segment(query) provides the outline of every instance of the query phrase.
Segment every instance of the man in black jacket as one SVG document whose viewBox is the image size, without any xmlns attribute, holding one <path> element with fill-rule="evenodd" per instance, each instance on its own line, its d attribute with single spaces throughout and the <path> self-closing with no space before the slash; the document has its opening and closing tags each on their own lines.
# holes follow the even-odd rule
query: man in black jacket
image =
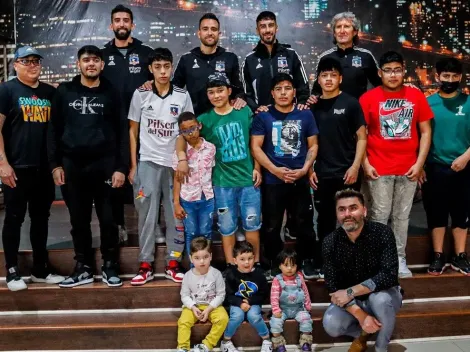
<svg viewBox="0 0 470 352">
<path fill-rule="evenodd" d="M 217 17 L 211 13 L 206 13 L 200 18 L 199 23 L 198 37 L 201 42 L 200 46 L 193 49 L 189 52 L 182 55 L 179 60 L 173 76 L 172 83 L 181 88 L 186 88 L 191 98 L 195 114 L 198 116 L 208 110 L 213 108 L 207 96 L 207 81 L 208 77 L 216 72 L 224 72 L 229 79 L 232 85 L 232 96 L 234 108 L 238 110 L 247 105 L 244 99 L 243 89 L 240 80 L 238 57 L 233 53 L 217 45 L 220 34 L 220 23 Z"/>
<path fill-rule="evenodd" d="M 104 68 L 102 72 L 102 76 L 112 83 L 113 87 L 118 90 L 121 95 L 124 109 L 128 112 L 133 93 L 139 87 L 148 80 L 153 77 L 148 68 L 148 55 L 154 50 L 137 39 L 132 37 L 131 33 L 135 28 L 132 11 L 128 8 L 118 4 L 111 12 L 111 21 L 110 28 L 114 33 L 115 38 L 107 43 L 102 50 L 105 64 Z M 125 225 L 124 210 L 124 202 L 126 198 L 132 197 L 132 189 L 127 183 L 125 187 L 113 191 L 113 213 L 114 219 L 119 228 L 120 239 L 121 243 L 127 241 L 128 237 Z M 163 237 L 163 241 L 165 240 L 160 231 L 157 235 L 157 241 Z"/>
<path fill-rule="evenodd" d="M 81 75 L 75 77 L 72 81 L 59 86 L 52 104 L 51 119 L 48 132 L 48 157 L 55 184 L 61 186 L 65 201 L 69 210 L 72 228 L 71 233 L 74 241 L 76 265 L 74 273 L 59 285 L 63 287 L 72 287 L 93 282 L 94 252 L 92 246 L 92 235 L 90 226 L 93 200 L 100 225 L 101 239 L 101 251 L 104 262 L 102 269 L 103 281 L 109 286 L 121 286 L 122 283 L 118 275 L 118 229 L 113 219 L 111 200 L 111 190 L 123 185 L 128 170 L 129 152 L 129 140 L 126 116 L 120 104 L 119 94 L 105 78 L 99 77 L 104 65 L 102 51 L 94 46 L 85 46 L 78 51 L 78 65 Z"/>
<path fill-rule="evenodd" d="M 297 52 L 288 45 L 279 43 L 276 38 L 278 28 L 275 14 L 269 11 L 263 11 L 258 16 L 256 20 L 257 25 L 256 29 L 259 36 L 260 40 L 254 50 L 247 55 L 242 66 L 242 81 L 247 99 L 248 104 L 254 112 L 261 106 L 265 106 L 273 103 L 272 95 L 270 90 L 272 78 L 278 73 L 286 73 L 293 76 L 295 85 L 297 102 L 302 109 L 309 96 L 308 78 L 300 57 Z"/>
</svg>

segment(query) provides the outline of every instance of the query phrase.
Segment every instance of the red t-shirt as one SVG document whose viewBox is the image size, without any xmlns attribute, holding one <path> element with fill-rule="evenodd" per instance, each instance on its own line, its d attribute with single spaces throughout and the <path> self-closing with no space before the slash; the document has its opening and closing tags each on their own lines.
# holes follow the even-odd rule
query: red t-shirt
<svg viewBox="0 0 470 352">
<path fill-rule="evenodd" d="M 361 96 L 360 101 L 364 114 L 368 129 L 367 147 L 366 151 L 369 162 L 377 171 L 380 176 L 393 175 L 404 175 L 417 160 L 419 145 L 419 123 L 432 119 L 433 113 L 423 93 L 418 89 L 405 86 L 398 92 L 385 92 L 382 87 L 377 87 L 367 92 Z"/>
</svg>

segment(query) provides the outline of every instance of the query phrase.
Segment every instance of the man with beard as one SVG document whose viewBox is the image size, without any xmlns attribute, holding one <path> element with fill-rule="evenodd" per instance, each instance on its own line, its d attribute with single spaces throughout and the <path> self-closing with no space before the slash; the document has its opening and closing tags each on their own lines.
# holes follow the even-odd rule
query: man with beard
<svg viewBox="0 0 470 352">
<path fill-rule="evenodd" d="M 309 97 L 309 92 L 308 79 L 302 61 L 296 51 L 286 44 L 280 44 L 276 38 L 276 34 L 278 30 L 275 14 L 269 11 L 263 11 L 258 16 L 256 20 L 256 30 L 260 38 L 257 46 L 246 57 L 242 66 L 242 80 L 248 104 L 254 112 L 261 106 L 266 106 L 273 103 L 273 98 L 271 94 L 270 87 L 271 81 L 276 74 L 281 73 L 286 73 L 293 76 L 296 93 L 296 103 L 301 110 Z M 263 112 L 268 110 L 266 108 L 262 108 Z"/>
<path fill-rule="evenodd" d="M 220 23 L 217 17 L 212 13 L 206 13 L 199 19 L 199 29 L 197 33 L 201 45 L 182 55 L 178 62 L 173 76 L 172 83 L 181 88 L 186 88 L 191 98 L 194 109 L 195 115 L 198 116 L 213 108 L 208 98 L 206 89 L 208 77 L 216 72 L 225 73 L 231 82 L 232 88 L 231 103 L 236 110 L 243 108 L 246 104 L 239 76 L 239 68 L 238 57 L 233 53 L 217 45 L 219 40 L 220 33 Z"/>
<path fill-rule="evenodd" d="M 18 253 L 21 236 L 21 228 L 27 209 L 31 220 L 30 237 L 33 253 L 33 267 L 30 281 L 51 284 L 60 283 L 64 278 L 54 274 L 48 262 L 48 254 L 46 249 L 48 233 L 48 222 L 51 204 L 54 199 L 54 185 L 47 165 L 46 134 L 51 112 L 51 102 L 56 89 L 39 81 L 42 65 L 42 57 L 36 49 L 25 45 L 17 50 L 14 57 L 14 67 L 18 77 L 0 85 L 0 175 L 3 187 L 5 206 L 5 217 L 3 227 L 3 244 L 7 274 L 6 280 L 8 288 L 12 291 L 23 290 L 27 287 L 18 270 Z"/>
<path fill-rule="evenodd" d="M 128 170 L 129 156 L 129 137 L 126 116 L 122 108 L 119 93 L 106 78 L 99 77 L 104 65 L 101 50 L 94 46 L 84 46 L 78 52 L 77 66 L 81 73 L 72 80 L 59 86 L 52 104 L 52 112 L 48 135 L 48 156 L 55 184 L 61 186 L 66 204 L 69 209 L 75 253 L 76 266 L 73 274 L 59 285 L 63 287 L 72 287 L 93 282 L 94 264 L 94 251 L 92 247 L 92 234 L 90 225 L 93 203 L 99 220 L 101 237 L 101 252 L 104 262 L 102 269 L 102 280 L 109 286 L 121 286 L 122 283 L 118 275 L 119 239 L 118 229 L 113 220 L 111 197 L 112 189 L 122 187 Z"/>
<path fill-rule="evenodd" d="M 394 329 L 396 315 L 401 306 L 402 296 L 398 281 L 398 266 L 397 251 L 393 231 L 386 225 L 371 221 L 366 221 L 367 210 L 364 205 L 364 196 L 358 191 L 347 189 L 336 193 L 335 198 L 337 219 L 341 226 L 324 239 L 323 252 L 325 276 L 325 281 L 331 297 L 331 304 L 327 309 L 323 318 L 323 325 L 325 330 L 330 336 L 335 337 L 346 335 L 355 338 L 348 351 L 353 352 L 364 352 L 367 348 L 367 340 L 370 334 L 378 333 L 375 345 L 375 352 L 386 352 Z"/>
<path fill-rule="evenodd" d="M 149 79 L 153 77 L 148 70 L 148 56 L 152 52 L 152 48 L 144 44 L 138 39 L 131 37 L 131 33 L 135 28 L 132 11 L 128 8 L 118 4 L 111 12 L 111 21 L 110 28 L 114 33 L 115 38 L 106 44 L 102 50 L 105 66 L 102 72 L 103 77 L 112 83 L 113 87 L 120 92 L 126 113 L 128 111 L 134 91 Z M 124 217 L 124 199 L 128 189 L 131 194 L 132 192 L 131 188 L 126 187 L 113 191 L 113 209 L 114 219 L 119 227 L 120 240 L 124 243 L 128 238 Z M 158 239 L 164 239 L 163 235 L 159 232 Z"/>
</svg>

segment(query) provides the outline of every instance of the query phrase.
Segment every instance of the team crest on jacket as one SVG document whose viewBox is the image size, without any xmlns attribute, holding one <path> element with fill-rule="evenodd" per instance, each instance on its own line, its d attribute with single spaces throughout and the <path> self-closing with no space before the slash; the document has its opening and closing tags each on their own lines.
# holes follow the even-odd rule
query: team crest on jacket
<svg viewBox="0 0 470 352">
<path fill-rule="evenodd" d="M 170 111 L 171 115 L 176 117 L 177 116 L 179 115 L 179 107 L 177 106 L 170 106 Z"/>
<path fill-rule="evenodd" d="M 281 57 L 283 56 L 279 57 L 278 58 L 278 68 L 287 68 L 288 66 L 288 65 L 286 57 Z"/>
<path fill-rule="evenodd" d="M 129 57 L 129 63 L 132 65 L 138 65 L 139 63 L 139 58 L 138 54 L 131 54 Z"/>
<path fill-rule="evenodd" d="M 223 61 L 216 61 L 216 63 L 215 70 L 219 72 L 225 72 L 225 62 Z"/>
<path fill-rule="evenodd" d="M 352 66 L 355 67 L 362 67 L 362 58 L 358 56 L 353 56 L 352 61 Z"/>
</svg>

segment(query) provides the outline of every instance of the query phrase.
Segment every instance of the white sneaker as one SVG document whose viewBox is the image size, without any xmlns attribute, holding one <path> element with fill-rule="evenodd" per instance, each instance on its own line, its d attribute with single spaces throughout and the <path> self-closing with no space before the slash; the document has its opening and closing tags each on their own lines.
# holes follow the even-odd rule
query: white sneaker
<svg viewBox="0 0 470 352">
<path fill-rule="evenodd" d="M 166 243 L 166 238 L 162 231 L 160 226 L 158 225 L 156 229 L 156 234 L 155 243 L 158 244 L 162 244 Z"/>
<path fill-rule="evenodd" d="M 180 348 L 179 350 L 178 348 L 176 352 L 188 352 L 188 350 L 182 349 Z"/>
<path fill-rule="evenodd" d="M 263 340 L 263 341 L 260 352 L 272 352 L 272 342 L 269 340 Z"/>
<path fill-rule="evenodd" d="M 17 267 L 11 267 L 7 269 L 7 275 L 6 280 L 8 289 L 11 291 L 18 291 L 22 290 L 27 289 L 27 286 L 25 282 L 20 275 Z"/>
<path fill-rule="evenodd" d="M 241 241 L 245 241 L 246 239 L 245 235 L 241 231 L 237 231 L 235 235 L 236 239 L 236 241 L 241 242 Z"/>
<path fill-rule="evenodd" d="M 122 225 L 118 225 L 119 237 L 119 242 L 122 243 L 128 241 L 128 233 L 126 227 Z"/>
<path fill-rule="evenodd" d="M 222 352 L 239 352 L 234 345 L 231 340 L 227 341 L 222 340 L 220 347 Z"/>
<path fill-rule="evenodd" d="M 33 276 L 35 275 L 31 274 L 31 281 L 35 283 L 57 284 L 58 284 L 65 280 L 65 277 L 60 275 L 54 274 L 50 273 L 52 274 L 46 275 L 48 276 L 44 278 Z"/>
<path fill-rule="evenodd" d="M 399 278 L 406 278 L 411 277 L 413 276 L 411 271 L 409 269 L 406 264 L 406 259 L 403 257 L 399 257 L 399 270 L 398 274 Z"/>
<path fill-rule="evenodd" d="M 198 344 L 194 346 L 192 351 L 195 352 L 209 352 L 209 350 L 207 346 L 201 343 L 202 344 Z"/>
</svg>

